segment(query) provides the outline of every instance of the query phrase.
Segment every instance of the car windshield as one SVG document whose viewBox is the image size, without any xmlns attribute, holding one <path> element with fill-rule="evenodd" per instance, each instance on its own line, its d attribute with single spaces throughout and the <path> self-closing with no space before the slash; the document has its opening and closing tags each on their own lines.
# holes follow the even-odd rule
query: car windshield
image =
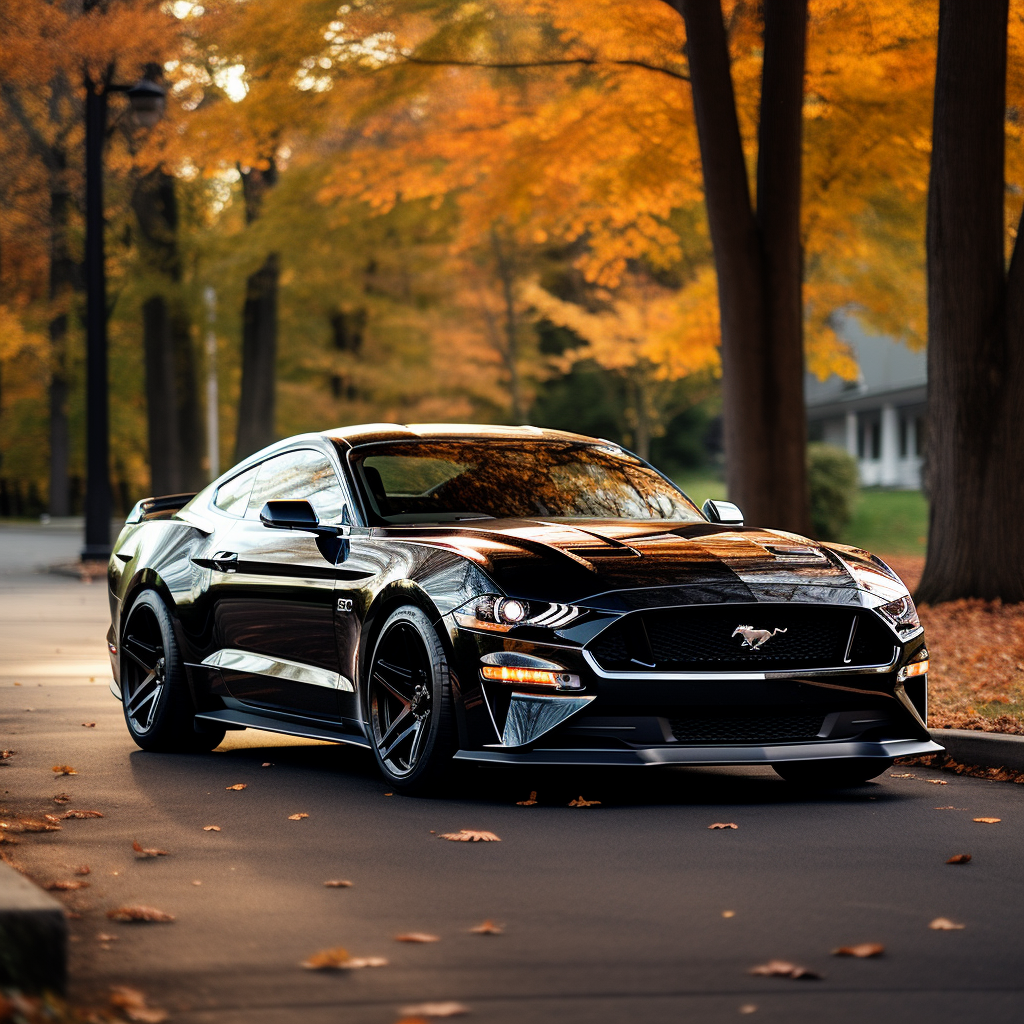
<svg viewBox="0 0 1024 1024">
<path fill-rule="evenodd" d="M 427 523 L 479 518 L 511 518 L 538 517 L 702 521 L 699 511 L 680 490 L 633 456 L 612 445 L 551 441 L 415 440 L 373 444 L 354 449 L 349 457 L 373 512 L 384 521 L 395 523 Z"/>
</svg>

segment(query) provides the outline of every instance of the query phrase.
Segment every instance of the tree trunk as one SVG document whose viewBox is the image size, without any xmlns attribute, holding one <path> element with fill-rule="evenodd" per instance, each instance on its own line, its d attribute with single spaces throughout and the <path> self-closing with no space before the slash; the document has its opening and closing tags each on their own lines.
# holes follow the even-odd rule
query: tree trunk
<svg viewBox="0 0 1024 1024">
<path fill-rule="evenodd" d="M 161 295 L 150 297 L 143 305 L 143 329 L 150 466 L 150 490 L 155 495 L 172 494 L 181 491 L 181 452 L 175 382 L 174 350 L 166 299 Z"/>
<path fill-rule="evenodd" d="M 749 523 L 806 533 L 810 529 L 805 460 L 806 433 L 803 391 L 801 264 L 799 237 L 802 93 L 807 0 L 766 0 L 762 100 L 758 161 L 759 208 L 756 216 L 751 201 L 731 76 L 728 43 L 720 4 L 704 0 L 667 0 L 685 18 L 688 60 L 703 171 L 706 204 L 718 279 L 722 346 L 724 439 L 729 497 L 742 507 Z"/>
<path fill-rule="evenodd" d="M 1024 266 L 1019 233 L 1007 276 L 1004 259 L 1004 135 L 1008 1 L 943 0 L 940 6 L 927 238 L 929 335 L 928 358 L 928 453 L 932 502 L 928 555 L 917 597 L 931 603 L 965 597 L 1024 601 L 1024 532 L 1019 527 L 1024 498 L 1024 448 L 1020 441 L 1020 411 L 1024 406 Z"/>
<path fill-rule="evenodd" d="M 275 415 L 277 330 L 277 298 L 279 278 L 279 257 L 275 252 L 267 256 L 263 266 L 248 278 L 243 309 L 243 326 L 241 380 L 235 454 L 236 461 L 272 443 L 276 438 L 274 419 Z M 271 159 L 265 169 L 253 168 L 242 172 L 243 197 L 247 224 L 252 224 L 260 215 L 267 192 L 277 183 L 277 168 Z"/>
<path fill-rule="evenodd" d="M 259 270 L 248 278 L 243 317 L 242 374 L 235 456 L 237 461 L 272 443 L 276 436 L 274 426 L 275 400 L 275 373 L 277 338 L 277 297 L 279 266 L 277 254 L 271 253 Z"/>
<path fill-rule="evenodd" d="M 142 304 L 150 451 L 151 489 L 155 495 L 197 490 L 204 485 L 203 459 L 204 439 L 198 397 L 195 354 L 184 303 L 180 290 L 182 272 L 178 236 L 178 214 L 174 179 L 159 169 L 138 179 L 131 198 L 142 238 L 140 249 L 150 269 L 157 275 L 159 290 Z"/>
<path fill-rule="evenodd" d="M 75 267 L 68 247 L 68 223 L 71 198 L 66 177 L 66 154 L 55 146 L 52 151 L 53 164 L 50 175 L 50 214 L 49 295 L 51 313 L 48 328 L 50 344 L 49 423 L 50 452 L 48 509 L 51 516 L 70 516 L 69 469 L 70 447 L 67 403 L 68 395 L 68 360 L 67 353 L 68 305 L 75 280 Z"/>
</svg>

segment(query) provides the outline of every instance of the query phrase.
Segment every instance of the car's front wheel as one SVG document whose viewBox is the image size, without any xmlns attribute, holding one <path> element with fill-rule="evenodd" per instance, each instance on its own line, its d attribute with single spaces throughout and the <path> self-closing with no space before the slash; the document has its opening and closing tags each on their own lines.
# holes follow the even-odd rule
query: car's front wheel
<svg viewBox="0 0 1024 1024">
<path fill-rule="evenodd" d="M 366 689 L 371 742 L 378 766 L 389 783 L 405 792 L 426 792 L 436 787 L 447 775 L 455 748 L 455 730 L 449 666 L 442 644 L 428 616 L 418 606 L 401 606 L 389 615 L 377 638 L 367 676 Z"/>
<path fill-rule="evenodd" d="M 784 762 L 772 765 L 775 772 L 788 782 L 807 788 L 828 789 L 853 787 L 864 783 L 880 775 L 893 765 L 893 760 L 884 758 L 843 758 L 836 759 Z"/>
<path fill-rule="evenodd" d="M 211 750 L 223 740 L 225 730 L 215 727 L 199 732 L 194 725 L 195 708 L 169 613 L 159 593 L 145 589 L 135 599 L 124 623 L 120 651 L 120 678 L 124 715 L 129 732 L 138 746 L 146 750 L 194 752 Z"/>
</svg>

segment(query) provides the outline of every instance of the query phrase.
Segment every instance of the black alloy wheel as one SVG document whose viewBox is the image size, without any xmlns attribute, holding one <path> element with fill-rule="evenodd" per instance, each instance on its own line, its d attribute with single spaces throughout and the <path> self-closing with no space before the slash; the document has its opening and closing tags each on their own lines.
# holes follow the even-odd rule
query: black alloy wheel
<svg viewBox="0 0 1024 1024">
<path fill-rule="evenodd" d="M 892 758 L 840 758 L 819 760 L 784 762 L 772 765 L 775 772 L 788 782 L 809 789 L 833 789 L 859 786 L 882 774 L 894 763 Z"/>
<path fill-rule="evenodd" d="M 442 645 L 427 615 L 416 606 L 402 606 L 388 617 L 377 639 L 368 675 L 367 696 L 372 745 L 378 765 L 388 782 L 407 792 L 425 792 L 440 782 L 449 769 L 454 748 L 454 732 L 449 669 Z"/>
<path fill-rule="evenodd" d="M 124 624 L 120 648 L 120 683 L 125 721 L 133 739 L 142 749 L 158 751 L 195 751 L 212 750 L 224 738 L 225 730 L 215 727 L 198 731 L 195 726 L 195 709 L 169 614 L 160 595 L 151 590 L 144 590 L 134 601 Z"/>
</svg>

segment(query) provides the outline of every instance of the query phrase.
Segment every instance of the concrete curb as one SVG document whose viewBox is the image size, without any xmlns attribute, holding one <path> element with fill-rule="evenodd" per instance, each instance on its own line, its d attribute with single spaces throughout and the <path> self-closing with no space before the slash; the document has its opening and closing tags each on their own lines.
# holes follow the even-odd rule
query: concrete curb
<svg viewBox="0 0 1024 1024">
<path fill-rule="evenodd" d="M 930 729 L 932 739 L 943 746 L 951 757 L 960 763 L 989 768 L 1005 768 L 1024 772 L 1024 736 L 1018 735 L 955 729 Z"/>
<path fill-rule="evenodd" d="M 31 883 L 8 864 L 0 862 L 0 986 L 16 988 L 25 991 L 50 990 L 61 994 L 65 990 L 67 967 L 67 922 L 62 905 Z"/>
</svg>

